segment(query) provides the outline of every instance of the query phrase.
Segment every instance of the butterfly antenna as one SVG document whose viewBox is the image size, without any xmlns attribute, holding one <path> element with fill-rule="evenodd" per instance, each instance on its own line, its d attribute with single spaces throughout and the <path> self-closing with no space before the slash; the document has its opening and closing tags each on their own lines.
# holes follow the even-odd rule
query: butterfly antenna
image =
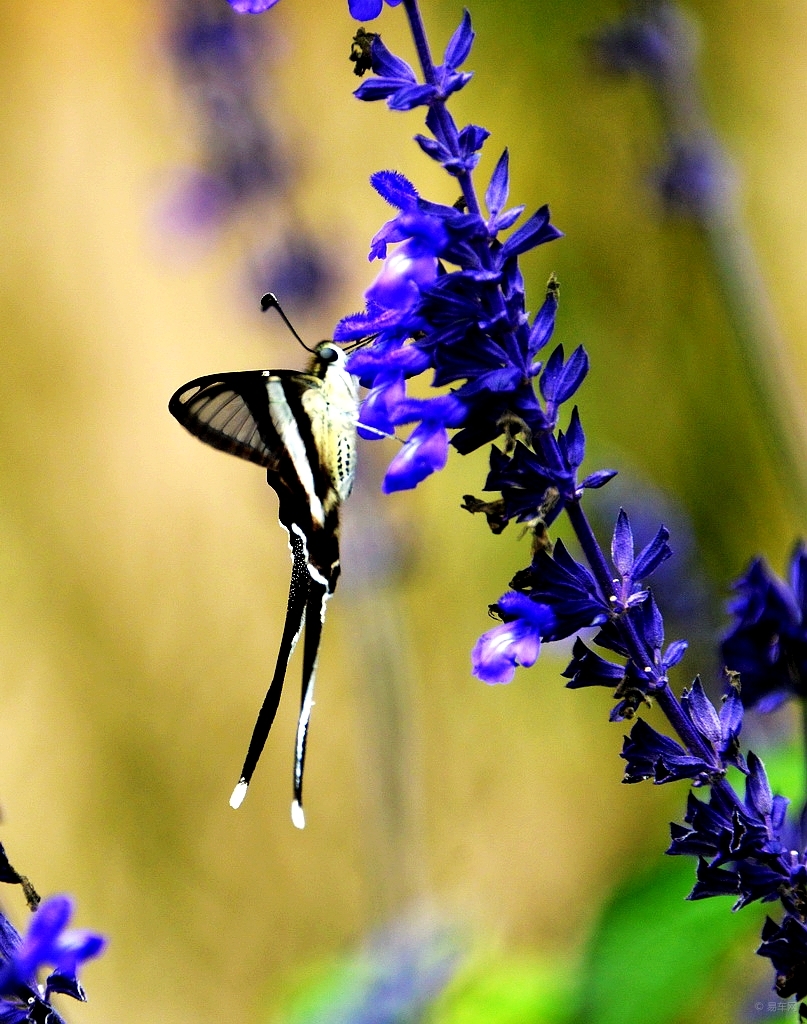
<svg viewBox="0 0 807 1024">
<path fill-rule="evenodd" d="M 351 343 L 344 346 L 344 350 L 349 353 L 370 343 L 378 337 L 378 332 L 377 332 L 358 339 Z"/>
<path fill-rule="evenodd" d="M 265 293 L 261 299 L 261 309 L 265 312 L 273 307 L 278 313 L 291 333 L 305 350 L 314 354 L 315 349 L 310 348 L 302 339 L 293 326 L 283 310 L 276 296 L 272 293 Z"/>
</svg>

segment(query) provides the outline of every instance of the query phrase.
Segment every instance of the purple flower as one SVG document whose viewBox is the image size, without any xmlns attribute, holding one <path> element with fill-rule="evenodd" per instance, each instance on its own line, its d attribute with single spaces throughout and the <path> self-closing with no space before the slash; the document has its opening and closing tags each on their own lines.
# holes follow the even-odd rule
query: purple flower
<svg viewBox="0 0 807 1024">
<path fill-rule="evenodd" d="M 684 826 L 673 824 L 671 830 L 672 842 L 667 852 L 672 855 L 696 855 L 699 859 L 696 884 L 689 896 L 692 900 L 727 894 L 737 896 L 736 909 L 756 900 L 766 902 L 781 899 L 787 911 L 801 913 L 805 905 L 805 858 L 802 841 L 786 823 L 787 799 L 772 794 L 763 763 L 755 754 L 749 752 L 747 760 L 746 794 L 742 802 L 728 786 L 713 787 L 708 802 L 699 800 L 690 793 Z"/>
<path fill-rule="evenodd" d="M 392 171 L 377 172 L 371 179 L 374 189 L 399 212 L 378 231 L 371 245 L 370 258 L 386 258 L 384 269 L 366 294 L 366 309 L 342 319 L 335 330 L 335 341 L 350 341 L 375 336 L 371 346 L 352 354 L 350 367 L 371 390 L 369 415 L 361 420 L 385 433 L 396 423 L 410 422 L 412 404 L 401 384 L 406 378 L 431 367 L 436 388 L 457 383 L 450 415 L 422 407 L 422 429 L 416 428 L 407 447 L 418 441 L 417 449 L 400 453 L 389 470 L 387 490 L 411 487 L 445 464 L 446 428 L 460 428 L 449 442 L 464 454 L 499 436 L 507 420 L 516 418 L 532 431 L 552 429 L 559 406 L 573 394 L 586 374 L 587 356 L 579 348 L 566 363 L 561 349 L 551 357 L 543 385 L 548 415 L 543 410 L 532 381 L 542 368 L 535 356 L 551 337 L 557 298 L 557 284 L 551 283 L 547 299 L 531 326 L 528 320 L 518 256 L 560 236 L 545 205 L 501 243 L 497 234 L 514 226 L 524 208 L 505 209 L 509 188 L 509 159 L 505 151 L 495 167 L 487 192 L 488 220 L 474 210 L 427 202 L 404 176 Z M 373 78 L 363 83 L 355 95 L 364 100 L 385 99 L 397 110 L 428 103 L 426 124 L 432 135 L 416 137 L 422 149 L 460 180 L 474 169 L 488 131 L 472 124 L 457 129 L 443 104 L 445 99 L 470 78 L 457 70 L 470 53 L 474 35 L 467 11 L 445 50 L 443 66 L 432 69 L 428 82 L 420 83 L 413 68 L 374 38 L 371 43 Z M 577 422 L 564 450 L 570 459 L 582 458 L 584 438 Z M 401 243 L 391 256 L 386 253 L 390 243 Z M 424 458 L 426 439 L 431 453 Z M 585 486 L 600 485 L 588 479 Z"/>
<path fill-rule="evenodd" d="M 406 443 L 387 469 L 382 488 L 385 493 L 414 488 L 419 483 L 434 472 L 444 468 L 448 455 L 448 435 L 442 422 L 424 420 L 412 433 Z"/>
<path fill-rule="evenodd" d="M 390 52 L 377 34 L 370 43 L 370 64 L 375 76 L 361 84 L 354 94 L 359 100 L 370 101 L 385 99 L 391 110 L 410 110 L 417 106 L 433 105 L 436 100 L 443 100 L 464 87 L 473 75 L 457 71 L 469 54 L 474 37 L 469 13 L 465 11 L 460 25 L 453 35 L 446 49 L 443 64 L 434 68 L 433 81 L 419 84 L 414 69 L 405 61 Z M 479 160 L 477 154 L 489 132 L 473 125 L 460 132 L 457 140 L 446 140 L 418 135 L 414 137 L 423 150 L 454 173 L 462 169 L 471 170 Z M 381 0 L 348 0 L 356 20 L 371 20 L 381 12 L 382 6 Z M 354 11 L 357 7 L 367 12 L 359 18 Z M 393 5 L 401 0 L 386 0 Z"/>
<path fill-rule="evenodd" d="M 742 725 L 742 707 L 735 691 L 731 691 L 718 712 L 706 695 L 700 680 L 696 678 L 691 689 L 682 695 L 681 706 L 700 740 L 706 757 L 688 752 L 679 742 L 659 733 L 642 720 L 637 721 L 630 734 L 625 740 L 621 756 L 628 762 L 623 782 L 634 783 L 651 777 L 658 784 L 684 779 L 692 779 L 695 785 L 706 785 L 721 777 L 730 763 L 748 775 L 748 769 L 738 747 L 738 738 Z"/>
<path fill-rule="evenodd" d="M 592 43 L 594 54 L 602 68 L 615 74 L 640 73 L 654 79 L 666 76 L 676 63 L 676 42 L 664 17 L 653 18 L 652 14 L 646 17 L 629 16 L 599 32 Z"/>
<path fill-rule="evenodd" d="M 715 765 L 700 757 L 690 754 L 680 743 L 656 731 L 641 718 L 634 726 L 629 736 L 625 738 L 621 755 L 627 762 L 623 782 L 636 783 L 652 778 L 655 784 L 661 784 L 682 779 L 692 779 L 702 777 L 708 782 L 716 773 Z"/>
<path fill-rule="evenodd" d="M 383 0 L 348 0 L 348 6 L 352 18 L 357 21 L 366 21 L 373 20 L 379 16 L 383 7 Z M 402 0 L 385 0 L 391 6 L 397 6 Z"/>
<path fill-rule="evenodd" d="M 371 286 L 366 290 L 365 297 L 369 302 L 386 309 L 397 309 L 405 314 L 411 312 L 419 303 L 422 290 L 427 288 L 433 284 L 437 275 L 437 260 L 419 240 L 412 238 L 399 246 L 384 262 L 383 269 Z"/>
<path fill-rule="evenodd" d="M 671 143 L 666 165 L 658 169 L 654 176 L 658 191 L 668 211 L 694 215 L 697 219 L 704 217 L 724 201 L 728 186 L 728 174 L 723 156 L 713 139 L 706 137 L 691 139 L 685 142 L 677 140 Z"/>
<path fill-rule="evenodd" d="M 600 32 L 593 42 L 593 53 L 601 67 L 615 74 L 637 73 L 647 78 L 665 114 L 667 161 L 651 176 L 662 200 L 668 210 L 679 211 L 701 220 L 725 204 L 731 184 L 727 163 L 715 138 L 709 129 L 698 92 L 697 45 L 692 27 L 673 2 L 645 4 L 640 14 L 630 15 Z"/>
<path fill-rule="evenodd" d="M 247 13 L 252 14 L 261 13 L 274 6 L 279 0 L 227 0 L 231 7 L 238 13 Z"/>
<path fill-rule="evenodd" d="M 759 955 L 770 959 L 776 972 L 775 990 L 782 999 L 792 995 L 797 999 L 803 999 L 807 994 L 807 926 L 802 919 L 787 914 L 780 926 L 767 917 L 762 933 L 762 943 L 757 951 Z"/>
<path fill-rule="evenodd" d="M 505 594 L 493 608 L 502 620 L 502 624 L 488 631 L 479 638 L 472 652 L 472 665 L 474 675 L 485 683 L 508 683 L 514 678 L 516 666 L 531 667 L 538 658 L 542 635 L 554 626 L 554 615 L 549 607 L 522 594 L 510 592 Z"/>
<path fill-rule="evenodd" d="M 641 589 L 641 585 L 672 553 L 668 545 L 669 533 L 662 525 L 655 536 L 638 555 L 634 557 L 634 540 L 628 517 L 624 509 L 620 509 L 613 534 L 611 547 L 612 561 L 618 575 L 616 584 L 615 605 L 625 609 L 645 600 L 647 592 Z"/>
<path fill-rule="evenodd" d="M 606 623 L 611 609 L 600 593 L 595 579 L 588 569 L 571 556 L 562 541 L 558 539 L 551 555 L 545 550 L 537 551 L 530 566 L 517 573 L 510 585 L 514 590 L 550 607 L 553 613 L 553 619 L 542 636 L 543 640 L 556 640 L 566 638 L 581 628 Z"/>
<path fill-rule="evenodd" d="M 82 1001 L 87 999 L 76 974 L 83 962 L 99 955 L 106 945 L 106 940 L 93 932 L 66 929 L 73 911 L 73 899 L 64 895 L 57 895 L 45 900 L 32 916 L 27 933 L 22 938 L 4 916 L 0 915 L 0 1020 L 5 1024 L 19 1024 L 24 1021 L 46 1021 L 50 1024 L 58 1024 L 63 1020 L 50 1005 L 50 994 L 56 992 L 66 994 Z M 37 981 L 37 972 L 46 965 L 53 968 L 42 992 Z"/>
<path fill-rule="evenodd" d="M 769 712 L 790 696 L 807 697 L 807 551 L 800 542 L 796 547 L 791 558 L 789 579 L 787 583 L 776 577 L 761 559 L 753 561 L 747 571 L 734 585 L 736 596 L 729 605 L 734 621 L 722 643 L 722 659 L 729 670 L 739 673 L 742 699 L 745 706 Z"/>
</svg>

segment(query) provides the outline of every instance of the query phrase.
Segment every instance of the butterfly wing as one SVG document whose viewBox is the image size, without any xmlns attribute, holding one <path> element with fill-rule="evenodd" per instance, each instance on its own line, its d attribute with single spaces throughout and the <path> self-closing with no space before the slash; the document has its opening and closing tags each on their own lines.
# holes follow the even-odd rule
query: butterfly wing
<svg viewBox="0 0 807 1024">
<path fill-rule="evenodd" d="M 175 392 L 169 403 L 169 411 L 190 432 L 209 445 L 276 471 L 283 456 L 284 446 L 270 411 L 270 392 L 273 387 L 289 388 L 299 394 L 320 381 L 308 375 L 291 371 L 268 371 L 252 370 L 208 375 L 189 382 Z"/>
<path fill-rule="evenodd" d="M 352 414 L 343 412 L 344 399 L 331 381 L 312 374 L 289 371 L 256 370 L 210 375 L 193 380 L 176 391 L 169 403 L 169 410 L 188 431 L 209 445 L 265 467 L 270 485 L 277 491 L 280 501 L 280 520 L 287 530 L 302 531 L 315 565 L 332 590 L 336 580 L 332 578 L 338 557 L 331 542 L 338 525 L 338 507 L 350 488 L 355 468 L 355 398 Z"/>
<path fill-rule="evenodd" d="M 311 711 L 318 649 L 327 598 L 333 593 L 339 574 L 339 507 L 350 492 L 355 472 L 355 443 L 358 400 L 355 380 L 346 372 L 343 355 L 330 346 L 329 358 L 320 355 L 324 347 L 319 345 L 310 374 L 291 371 L 243 371 L 200 377 L 177 390 L 169 402 L 169 410 L 187 430 L 209 445 L 265 467 L 269 483 L 279 495 L 279 519 L 289 534 L 293 565 L 287 615 L 274 675 L 254 729 L 240 779 L 230 800 L 233 808 L 241 804 L 276 714 L 288 662 L 306 620 L 302 697 L 295 750 L 293 822 L 303 828 L 302 781 L 308 726 Z"/>
</svg>

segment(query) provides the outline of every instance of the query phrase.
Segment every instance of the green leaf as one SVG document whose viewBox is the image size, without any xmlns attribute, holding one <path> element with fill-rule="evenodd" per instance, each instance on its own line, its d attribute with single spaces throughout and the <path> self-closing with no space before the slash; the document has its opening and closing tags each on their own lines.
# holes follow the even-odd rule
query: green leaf
<svg viewBox="0 0 807 1024">
<path fill-rule="evenodd" d="M 658 867 L 620 887 L 606 906 L 590 942 L 581 970 L 579 1019 L 604 1024 L 622 1024 L 626 1021 L 640 1021 L 644 1024 L 666 1024 L 678 1020 L 698 1003 L 712 987 L 731 948 L 740 941 L 748 943 L 748 957 L 754 956 L 765 910 L 755 904 L 735 914 L 731 910 L 732 898 L 720 897 L 691 901 L 684 900 L 694 883 L 694 858 L 675 857 L 660 861 Z"/>
<path fill-rule="evenodd" d="M 572 985 L 568 967 L 525 956 L 514 956 L 505 960 L 472 963 L 458 975 L 433 1006 L 425 1018 L 428 1024 L 551 1024 L 565 1024 L 570 1018 Z"/>
</svg>

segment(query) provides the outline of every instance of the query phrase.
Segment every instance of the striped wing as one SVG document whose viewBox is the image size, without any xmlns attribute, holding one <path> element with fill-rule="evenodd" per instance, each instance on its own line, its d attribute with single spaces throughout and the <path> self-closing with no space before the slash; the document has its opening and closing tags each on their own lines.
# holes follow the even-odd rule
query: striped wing
<svg viewBox="0 0 807 1024">
<path fill-rule="evenodd" d="M 273 424 L 269 395 L 273 387 L 302 396 L 308 389 L 321 387 L 321 380 L 310 375 L 291 371 L 266 371 L 254 370 L 215 374 L 197 378 L 177 390 L 169 402 L 169 411 L 184 427 L 201 440 L 214 447 L 263 466 L 270 470 L 276 470 L 284 455 L 283 446 Z"/>
<path fill-rule="evenodd" d="M 287 614 L 274 674 L 257 719 L 239 781 L 229 803 L 237 808 L 243 800 L 277 711 L 288 663 L 305 622 L 302 696 L 295 749 L 293 822 L 303 828 L 302 792 L 303 772 L 318 650 L 327 599 L 334 589 L 339 576 L 339 506 L 349 495 L 355 473 L 355 448 L 358 401 L 356 382 L 347 371 L 345 354 L 330 342 L 322 342 L 315 350 L 309 373 L 290 371 L 241 371 L 201 377 L 176 390 L 169 403 L 169 410 L 184 427 L 207 444 L 266 467 L 268 482 L 278 494 L 280 523 L 288 530 L 293 563 Z"/>
</svg>

